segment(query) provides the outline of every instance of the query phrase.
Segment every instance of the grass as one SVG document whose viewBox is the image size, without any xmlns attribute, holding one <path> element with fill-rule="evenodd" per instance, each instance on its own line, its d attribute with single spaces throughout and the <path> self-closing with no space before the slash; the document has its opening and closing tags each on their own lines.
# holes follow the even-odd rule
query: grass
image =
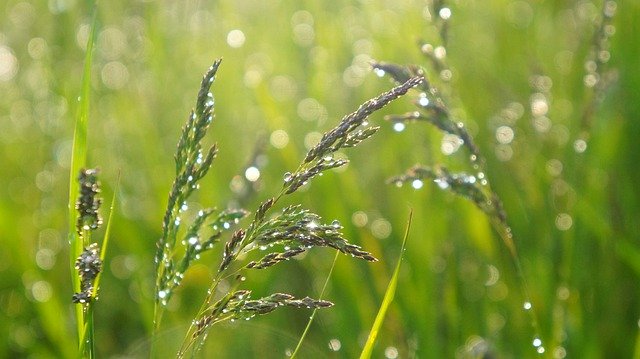
<svg viewBox="0 0 640 359">
<path fill-rule="evenodd" d="M 536 2 L 498 0 L 452 3 L 446 41 L 446 60 L 454 76 L 443 87 L 416 43 L 442 44 L 440 27 L 425 17 L 425 2 L 342 1 L 328 7 L 319 2 L 280 2 L 277 8 L 260 1 L 189 3 L 177 1 L 100 3 L 88 111 L 87 164 L 100 166 L 103 198 L 113 197 L 119 172 L 121 179 L 94 319 L 97 355 L 147 357 L 152 333 L 155 274 L 153 260 L 175 168 L 170 163 L 183 119 L 193 105 L 194 85 L 213 58 L 225 57 L 215 88 L 217 121 L 202 143 L 205 149 L 215 140 L 220 150 L 213 168 L 192 198 L 194 208 L 211 206 L 256 209 L 264 199 L 281 189 L 283 173 L 294 170 L 314 143 L 344 114 L 391 85 L 368 70 L 370 60 L 422 65 L 456 117 L 463 122 L 484 156 L 491 188 L 503 201 L 549 357 L 633 357 L 638 347 L 638 230 L 634 218 L 639 213 L 637 164 L 640 75 L 637 70 L 639 6 L 631 2 L 618 2 L 606 67 L 618 73 L 585 123 L 583 115 L 593 102 L 594 89 L 585 86 L 585 62 L 594 46 L 601 1 Z M 283 198 L 279 208 L 299 204 L 322 217 L 341 221 L 345 237 L 381 260 L 373 264 L 339 258 L 323 297 L 336 305 L 318 313 L 297 357 L 358 357 L 388 285 L 401 243 L 407 205 L 413 208 L 412 238 L 407 246 L 394 299 L 380 330 L 373 357 L 397 351 L 401 357 L 450 357 L 487 351 L 501 357 L 535 357 L 530 319 L 523 307 L 520 285 L 509 251 L 496 238 L 489 219 L 470 201 L 425 182 L 422 188 L 388 186 L 384 181 L 416 164 L 444 163 L 451 174 L 470 170 L 464 147 L 451 155 L 442 154 L 443 134 L 427 126 L 412 125 L 399 134 L 382 117 L 414 110 L 414 105 L 402 98 L 369 121 L 382 129 L 349 154 L 348 170 L 319 177 L 297 197 Z M 0 357 L 73 357 L 77 348 L 68 249 L 67 195 L 76 100 L 81 88 L 90 10 L 84 3 L 28 3 L 10 0 L 2 4 L 8 15 L 0 19 L 1 91 L 0 105 L 2 160 L 0 218 L 0 336 Z M 202 349 L 202 357 L 280 357 L 295 348 L 310 313 L 286 308 L 248 322 L 222 324 Z M 222 254 L 222 245 L 193 264 L 167 305 L 157 337 L 157 350 L 177 350 L 205 296 Z M 279 292 L 318 298 L 335 254 L 320 249 L 299 261 L 289 261 L 249 276 L 244 284 L 258 298 Z M 226 37 L 236 28 L 246 35 L 241 47 L 230 47 Z M 255 165 L 261 173 L 257 182 L 246 181 L 245 170 Z M 586 151 L 577 153 L 574 146 L 588 131 Z M 513 130 L 513 141 L 503 144 L 505 131 Z M 547 100 L 545 121 L 539 94 Z"/>
</svg>

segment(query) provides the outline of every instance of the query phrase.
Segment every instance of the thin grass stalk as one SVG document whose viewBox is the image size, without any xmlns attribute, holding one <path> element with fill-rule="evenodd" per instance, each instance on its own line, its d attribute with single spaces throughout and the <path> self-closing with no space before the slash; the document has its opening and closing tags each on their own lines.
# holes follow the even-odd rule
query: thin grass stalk
<svg viewBox="0 0 640 359">
<path fill-rule="evenodd" d="M 310 316 L 308 321 L 303 331 L 293 352 L 289 358 L 294 359 L 301 348 L 304 340 L 315 318 L 315 316 L 318 310 L 319 309 L 315 308 Z M 318 299 L 322 300 L 323 297 L 330 280 L 338 258 L 340 252 L 336 252 L 333 261 L 322 288 L 320 293 Z"/>
<path fill-rule="evenodd" d="M 76 178 L 81 169 L 86 165 L 87 151 L 87 130 L 90 99 L 91 79 L 91 71 L 93 59 L 93 52 L 97 29 L 97 10 L 94 6 L 89 36 L 87 42 L 84 64 L 82 83 L 76 116 L 71 158 L 69 188 L 69 200 L 68 204 L 69 216 L 70 269 L 72 280 L 72 287 L 74 292 L 81 291 L 80 277 L 76 275 L 75 264 L 76 258 L 82 253 L 84 245 L 83 241 L 76 229 L 76 220 L 75 205 L 79 190 L 79 185 Z M 78 339 L 78 346 L 80 353 L 84 353 L 85 331 L 85 324 L 87 321 L 82 305 L 75 305 L 76 330 Z M 92 324 L 92 319 L 88 321 Z"/>
<path fill-rule="evenodd" d="M 411 226 L 413 214 L 413 210 L 411 210 L 406 224 L 401 247 L 400 254 L 393 273 L 384 295 L 384 297 L 377 314 L 360 356 L 360 359 L 368 359 L 370 358 L 380 330 L 387 312 L 394 298 L 397 287 L 399 275 L 406 244 Z"/>
</svg>

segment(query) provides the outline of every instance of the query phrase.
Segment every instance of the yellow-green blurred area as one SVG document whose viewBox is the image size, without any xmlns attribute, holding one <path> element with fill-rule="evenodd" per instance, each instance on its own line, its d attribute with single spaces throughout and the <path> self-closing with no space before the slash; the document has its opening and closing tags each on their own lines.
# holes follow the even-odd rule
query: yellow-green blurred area
<svg viewBox="0 0 640 359">
<path fill-rule="evenodd" d="M 603 1 L 474 0 L 445 2 L 445 12 L 433 13 L 430 1 L 405 0 L 269 1 L 246 0 L 220 1 L 101 1 L 97 7 L 97 35 L 92 70 L 88 135 L 88 165 L 100 167 L 105 216 L 120 175 L 110 242 L 95 310 L 96 351 L 103 358 L 147 357 L 153 317 L 154 254 L 175 169 L 173 155 L 181 128 L 194 104 L 202 74 L 218 56 L 224 58 L 213 88 L 216 116 L 205 142 L 219 144 L 219 156 L 190 203 L 190 208 L 241 206 L 253 212 L 261 201 L 280 192 L 284 172 L 293 170 L 322 134 L 361 103 L 393 85 L 370 70 L 371 60 L 422 65 L 433 85 L 439 87 L 456 120 L 465 123 L 487 160 L 486 176 L 503 201 L 511 225 L 537 323 L 536 330 L 512 258 L 484 214 L 470 202 L 431 183 L 395 187 L 384 182 L 417 163 L 445 165 L 453 171 L 472 173 L 465 146 L 426 123 L 412 123 L 399 133 L 382 117 L 415 110 L 413 92 L 372 116 L 369 122 L 383 126 L 379 133 L 356 148 L 342 151 L 351 161 L 345 171 L 330 171 L 278 205 L 302 204 L 328 221 L 340 220 L 347 238 L 381 259 L 372 264 L 340 255 L 325 297 L 337 304 L 318 313 L 299 358 L 351 358 L 359 355 L 380 304 L 398 256 L 410 208 L 414 216 L 395 299 L 379 335 L 374 354 L 378 358 L 528 358 L 622 358 L 640 355 L 640 233 L 639 216 L 640 110 L 640 4 L 635 1 L 607 2 L 617 10 L 608 29 L 609 47 L 595 54 Z M 0 4 L 0 333 L 0 357 L 74 358 L 77 350 L 69 259 L 67 206 L 73 130 L 92 9 L 79 0 L 18 1 L 2 0 Z M 294 348 L 311 312 L 305 309 L 282 308 L 269 315 L 213 327 L 201 356 L 220 358 L 282 358 Z M 334 259 L 331 250 L 316 248 L 303 257 L 266 270 L 249 272 L 243 284 L 256 298 L 278 292 L 317 298 Z M 169 304 L 158 340 L 163 358 L 173 356 L 200 305 L 221 258 L 222 243 L 194 264 Z M 430 44 L 448 64 L 450 72 L 437 71 L 420 51 L 421 44 Z M 608 86 L 596 96 L 592 69 L 594 55 L 604 63 Z M 446 45 L 433 22 L 447 17 Z"/>
</svg>

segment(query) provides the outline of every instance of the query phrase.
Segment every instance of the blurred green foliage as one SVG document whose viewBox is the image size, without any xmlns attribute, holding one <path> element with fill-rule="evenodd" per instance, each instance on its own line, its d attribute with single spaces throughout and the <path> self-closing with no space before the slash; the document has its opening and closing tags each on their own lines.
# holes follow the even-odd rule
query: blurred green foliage
<svg viewBox="0 0 640 359">
<path fill-rule="evenodd" d="M 351 162 L 346 172 L 326 174 L 283 206 L 299 201 L 327 219 L 340 219 L 349 238 L 382 260 L 370 265 L 340 257 L 326 296 L 337 305 L 319 314 L 303 349 L 304 357 L 353 357 L 359 354 L 392 273 L 410 207 L 415 215 L 394 303 L 381 330 L 374 356 L 434 358 L 481 355 L 519 358 L 536 356 L 533 338 L 539 333 L 548 356 L 591 358 L 640 356 L 640 287 L 639 164 L 640 139 L 639 2 L 619 1 L 607 67 L 617 74 L 587 129 L 581 120 L 593 97 L 585 84 L 586 64 L 602 6 L 601 1 L 452 0 L 446 57 L 454 76 L 444 92 L 457 117 L 465 122 L 488 161 L 488 177 L 505 204 L 542 332 L 534 334 L 511 258 L 483 214 L 473 204 L 429 183 L 419 190 L 386 185 L 384 180 L 419 162 L 463 168 L 467 154 L 462 149 L 448 156 L 442 153 L 443 134 L 421 123 L 397 133 L 377 115 L 370 120 L 384 124 L 380 134 L 348 154 Z M 97 350 L 99 357 L 146 357 L 153 306 L 153 257 L 174 169 L 172 156 L 181 127 L 192 108 L 202 72 L 218 57 L 225 58 L 214 87 L 217 116 L 206 141 L 219 143 L 220 154 L 191 207 L 241 205 L 249 210 L 280 189 L 283 172 L 293 170 L 319 135 L 367 99 L 392 86 L 369 71 L 370 59 L 425 66 L 429 77 L 438 79 L 419 50 L 418 41 L 440 45 L 438 32 L 430 22 L 429 2 L 411 0 L 309 1 L 104 1 L 98 4 L 99 27 L 94 62 L 88 147 L 89 166 L 100 166 L 104 198 L 110 198 L 119 172 L 122 179 L 100 294 L 95 311 Z M 68 254 L 66 210 L 70 151 L 91 9 L 84 2 L 69 0 L 32 2 L 5 0 L 0 5 L 0 199 L 0 338 L 0 357 L 74 357 L 76 349 Z M 281 357 L 295 346 L 310 312 L 285 309 L 263 317 L 213 328 L 203 355 L 217 357 Z M 252 274 L 247 284 L 259 296 L 282 290 L 299 296 L 317 295 L 331 264 L 331 251 L 315 250 L 303 259 Z M 220 247 L 188 272 L 165 317 L 159 342 L 168 353 L 175 352 L 202 299 L 220 257 Z M 262 165 L 254 196 L 241 196 L 238 181 L 261 139 L 268 143 L 259 159 Z M 414 110 L 407 98 L 388 107 L 387 114 Z M 586 151 L 576 140 L 586 138 Z"/>
</svg>

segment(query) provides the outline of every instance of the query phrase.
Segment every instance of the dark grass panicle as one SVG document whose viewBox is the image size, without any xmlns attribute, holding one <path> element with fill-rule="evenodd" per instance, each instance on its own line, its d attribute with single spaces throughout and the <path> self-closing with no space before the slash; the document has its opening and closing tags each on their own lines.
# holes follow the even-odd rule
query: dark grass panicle
<svg viewBox="0 0 640 359">
<path fill-rule="evenodd" d="M 102 199 L 99 195 L 101 191 L 100 187 L 100 183 L 97 178 L 99 171 L 98 169 L 88 169 L 82 168 L 77 178 L 79 190 L 78 198 L 75 205 L 76 213 L 76 229 L 79 239 L 83 241 L 84 246 L 84 250 L 76 257 L 74 267 L 77 270 L 80 281 L 80 291 L 73 294 L 72 298 L 72 302 L 78 304 L 87 304 L 91 301 L 94 294 L 94 284 L 96 279 L 102 268 L 102 262 L 100 254 L 100 248 L 96 243 L 92 243 L 92 232 L 98 229 L 102 225 L 103 220 L 99 212 L 100 207 L 102 203 Z"/>
<path fill-rule="evenodd" d="M 218 213 L 213 209 L 207 208 L 199 211 L 187 229 L 183 236 L 178 235 L 182 225 L 182 217 L 188 209 L 188 199 L 199 186 L 199 182 L 208 172 L 217 154 L 217 146 L 212 144 L 205 152 L 202 142 L 214 118 L 214 97 L 210 91 L 221 60 L 216 60 L 203 77 L 195 106 L 182 130 L 175 154 L 176 176 L 169 194 L 168 203 L 163 222 L 163 233 L 157 244 L 155 260 L 157 272 L 156 285 L 156 302 L 163 306 L 167 304 L 175 288 L 179 286 L 186 271 L 194 260 L 199 259 L 202 253 L 212 248 L 222 234 L 246 215 L 244 210 L 226 210 Z M 208 228 L 214 234 L 204 235 L 203 228 Z M 180 250 L 176 248 L 179 237 L 182 237 Z"/>
<path fill-rule="evenodd" d="M 300 308 L 325 308 L 331 306 L 330 302 L 308 298 L 296 299 L 292 296 L 278 293 L 253 301 L 247 301 L 249 290 L 235 290 L 244 276 L 236 273 L 245 269 L 265 269 L 290 259 L 314 247 L 328 247 L 353 257 L 372 262 L 377 260 L 372 254 L 355 245 L 348 242 L 340 231 L 343 227 L 337 220 L 327 223 L 323 223 L 320 216 L 296 205 L 289 206 L 273 216 L 268 215 L 280 198 L 295 192 L 309 181 L 323 172 L 333 168 L 337 168 L 347 163 L 346 159 L 334 159 L 334 153 L 340 149 L 354 147 L 377 132 L 378 127 L 369 127 L 367 119 L 370 115 L 406 93 L 423 82 L 422 76 L 414 76 L 396 87 L 362 104 L 355 112 L 343 117 L 337 126 L 325 133 L 319 143 L 309 151 L 302 162 L 294 172 L 285 172 L 283 188 L 277 196 L 266 200 L 260 204 L 251 223 L 245 229 L 237 230 L 226 243 L 218 271 L 200 311 L 193 321 L 177 357 L 183 357 L 190 349 L 194 354 L 201 348 L 212 325 L 221 321 L 240 318 L 248 319 L 258 314 L 265 314 L 281 306 L 290 306 Z M 236 274 L 234 289 L 215 302 L 214 295 L 220 280 Z M 261 259 L 245 261 L 246 255 L 256 250 L 269 250 L 277 246 L 283 248 L 282 252 L 274 251 L 266 254 Z M 232 267 L 237 269 L 231 273 Z"/>
<path fill-rule="evenodd" d="M 461 144 L 468 152 L 468 165 L 473 174 L 469 174 L 465 172 L 451 173 L 442 165 L 438 164 L 432 167 L 417 165 L 398 176 L 393 177 L 387 181 L 401 187 L 406 182 L 429 180 L 437 184 L 439 188 L 450 191 L 471 201 L 487 216 L 495 231 L 509 251 L 519 280 L 524 302 L 531 303 L 531 297 L 521 264 L 514 237 L 499 195 L 493 190 L 487 174 L 486 160 L 462 121 L 455 118 L 440 90 L 426 80 L 421 87 L 422 91 L 414 101 L 417 110 L 401 115 L 393 115 L 386 117 L 388 121 L 406 123 L 425 122 L 447 134 L 457 136 Z M 423 44 L 420 49 L 430 61 L 434 71 L 445 84 L 451 79 L 451 72 L 445 60 L 447 34 L 444 22 L 436 26 L 440 31 L 440 37 L 443 44 L 435 48 L 430 44 Z M 416 73 L 425 74 L 424 70 L 415 65 L 404 66 L 384 63 L 374 63 L 373 66 L 379 75 L 388 74 L 396 82 L 403 81 L 408 75 Z M 535 310 L 530 303 L 528 311 L 535 337 L 542 343 Z M 445 1 L 436 1 L 431 8 L 433 13 L 439 14 L 436 21 L 447 20 L 440 12 L 444 7 Z M 544 348 L 541 343 L 538 348 Z"/>
<path fill-rule="evenodd" d="M 102 262 L 100 254 L 100 249 L 96 243 L 91 243 L 81 254 L 76 260 L 75 267 L 81 280 L 81 291 L 72 295 L 72 303 L 85 304 L 89 303 L 92 299 L 95 281 L 97 277 L 102 270 Z"/>
<path fill-rule="evenodd" d="M 211 309 L 211 313 L 198 320 L 195 325 L 196 329 L 193 334 L 194 339 L 202 335 L 206 328 L 216 323 L 228 320 L 232 321 L 240 319 L 250 319 L 257 315 L 264 315 L 270 313 L 279 308 L 284 307 L 288 307 L 312 309 L 319 309 L 332 307 L 334 304 L 329 301 L 315 299 L 308 297 L 297 299 L 292 295 L 284 293 L 275 293 L 265 297 L 255 300 L 250 299 L 251 294 L 251 290 L 238 290 L 215 303 Z"/>
<path fill-rule="evenodd" d="M 80 189 L 80 193 L 75 205 L 77 212 L 77 216 L 76 229 L 78 234 L 82 237 L 84 231 L 95 230 L 104 222 L 98 211 L 103 200 L 98 196 L 100 192 L 100 184 L 97 178 L 99 171 L 98 169 L 81 169 L 78 177 L 78 181 Z"/>
</svg>

